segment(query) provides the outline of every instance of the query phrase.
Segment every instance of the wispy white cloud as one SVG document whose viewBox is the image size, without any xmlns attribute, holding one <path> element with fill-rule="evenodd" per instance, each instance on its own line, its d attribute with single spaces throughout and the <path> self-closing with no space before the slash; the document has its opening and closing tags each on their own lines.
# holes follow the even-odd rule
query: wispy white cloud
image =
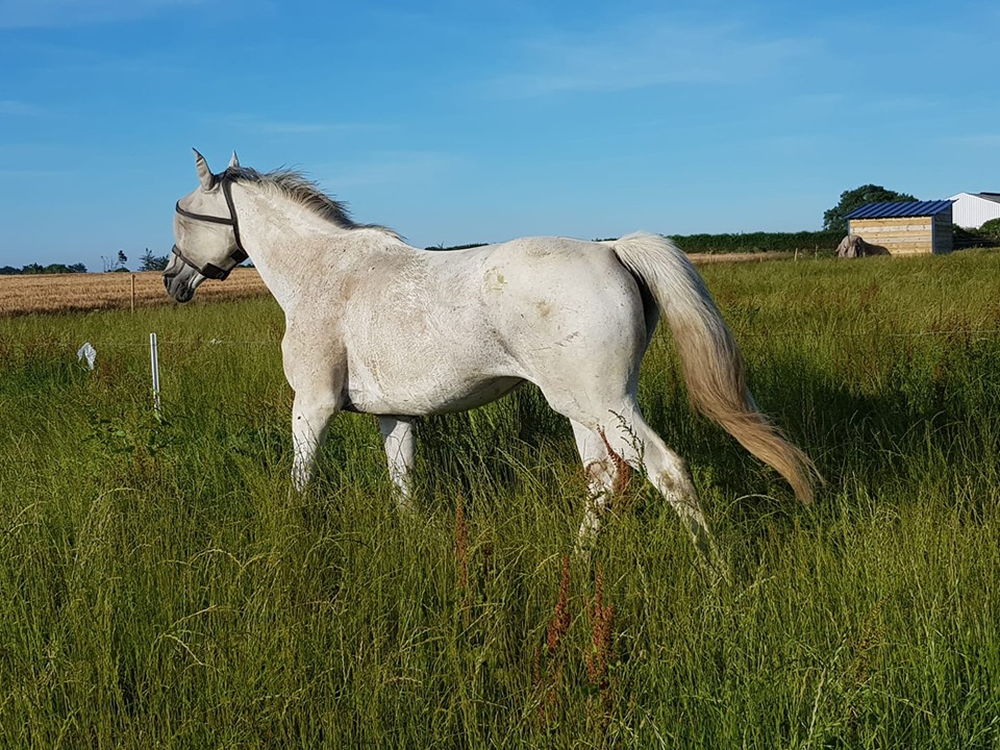
<svg viewBox="0 0 1000 750">
<path fill-rule="evenodd" d="M 841 105 L 848 101 L 848 95 L 840 92 L 818 92 L 802 94 L 794 97 L 793 102 L 803 107 L 807 107 L 827 108 Z"/>
<path fill-rule="evenodd" d="M 959 145 L 984 148 L 996 148 L 1000 147 L 1000 133 L 977 133 L 973 134 L 968 134 L 951 136 L 944 139 L 947 143 Z"/>
<path fill-rule="evenodd" d="M 932 97 L 911 95 L 895 95 L 889 94 L 875 97 L 869 100 L 874 108 L 887 112 L 905 112 L 937 108 L 941 106 L 941 100 Z"/>
<path fill-rule="evenodd" d="M 798 152 L 814 150 L 824 145 L 825 140 L 822 136 L 812 133 L 788 133 L 765 136 L 754 140 L 750 142 L 756 142 L 760 147 L 783 152 Z"/>
<path fill-rule="evenodd" d="M 0 0 L 0 28 L 59 27 L 107 23 L 136 20 L 170 8 L 199 4 L 207 0 Z"/>
<path fill-rule="evenodd" d="M 273 121 L 259 121 L 248 124 L 248 128 L 257 132 L 272 134 L 297 134 L 320 133 L 344 129 L 333 124 L 313 122 Z"/>
<path fill-rule="evenodd" d="M 353 187 L 390 184 L 397 185 L 411 185 L 424 182 L 451 171 L 460 164 L 460 158 L 453 154 L 431 151 L 394 151 L 371 154 L 367 159 L 352 163 L 320 165 L 316 171 L 321 177 L 322 184 L 337 192 Z"/>
<path fill-rule="evenodd" d="M 759 35 L 738 24 L 695 24 L 660 18 L 633 20 L 616 28 L 607 28 L 571 35 L 558 33 L 522 41 L 522 60 L 516 64 L 517 70 L 494 80 L 492 89 L 500 95 L 519 97 L 535 96 L 564 91 L 616 91 L 672 84 L 736 84 L 767 75 L 813 52 L 817 44 L 814 40 L 794 37 L 770 38 Z"/>
<path fill-rule="evenodd" d="M 259 134 L 286 134 L 293 135 L 343 133 L 360 131 L 383 130 L 387 126 L 368 123 L 348 122 L 327 122 L 316 120 L 293 120 L 275 119 L 243 114 L 232 114 L 213 118 L 213 122 L 239 130 Z"/>
<path fill-rule="evenodd" d="M 15 178 L 19 179 L 44 178 L 63 178 L 76 173 L 70 170 L 42 169 L 6 169 L 0 169 L 0 178 Z"/>
<path fill-rule="evenodd" d="M 26 102 L 18 100 L 0 99 L 0 116 L 34 116 L 43 114 L 44 110 L 36 105 Z"/>
<path fill-rule="evenodd" d="M 943 107 L 942 100 L 933 97 L 904 94 L 895 94 L 886 90 L 870 91 L 857 90 L 849 92 L 807 93 L 798 95 L 789 100 L 792 105 L 802 109 L 813 109 L 819 112 L 834 109 L 839 109 L 845 112 L 866 113 L 876 113 L 884 115 L 900 114 L 909 115 L 916 112 Z"/>
</svg>

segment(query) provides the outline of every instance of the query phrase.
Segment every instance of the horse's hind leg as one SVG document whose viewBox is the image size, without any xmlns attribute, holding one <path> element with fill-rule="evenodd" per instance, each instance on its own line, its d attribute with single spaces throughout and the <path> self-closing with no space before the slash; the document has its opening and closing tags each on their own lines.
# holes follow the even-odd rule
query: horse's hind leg
<svg viewBox="0 0 1000 750">
<path fill-rule="evenodd" d="M 716 557 L 714 541 L 710 532 L 690 475 L 683 460 L 666 446 L 662 438 L 636 413 L 631 425 L 636 435 L 632 438 L 642 447 L 642 462 L 648 478 L 674 508 L 698 549 L 710 560 L 714 562 Z"/>
<path fill-rule="evenodd" d="M 572 419 L 571 424 L 587 482 L 588 492 L 576 546 L 578 552 L 588 550 L 592 545 L 599 531 L 603 516 L 621 481 L 620 476 L 631 469 L 620 456 L 611 456 L 608 450 L 608 445 L 598 432 Z"/>
<path fill-rule="evenodd" d="M 678 514 L 698 549 L 711 559 L 715 558 L 715 547 L 690 476 L 682 459 L 669 449 L 658 435 L 644 420 L 635 401 L 604 410 L 602 415 L 571 415 L 574 432 L 591 488 L 592 497 L 586 505 L 577 548 L 584 548 L 591 543 L 600 525 L 600 516 L 613 492 L 616 478 L 621 470 L 621 460 L 634 467 L 642 466 L 648 478 Z"/>
<path fill-rule="evenodd" d="M 584 506 L 583 518 L 578 535 L 577 544 L 577 551 L 589 549 L 599 530 L 602 516 L 609 502 L 614 483 L 614 468 L 606 448 L 597 433 L 575 420 L 570 420 L 587 481 L 588 493 Z"/>
</svg>

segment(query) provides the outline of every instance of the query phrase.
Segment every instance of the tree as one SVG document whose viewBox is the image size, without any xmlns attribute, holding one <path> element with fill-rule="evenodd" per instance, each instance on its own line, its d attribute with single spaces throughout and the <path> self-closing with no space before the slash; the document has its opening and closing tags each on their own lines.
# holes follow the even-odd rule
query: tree
<svg viewBox="0 0 1000 750">
<path fill-rule="evenodd" d="M 975 233 L 989 240 L 1000 241 L 1000 219 L 993 219 L 986 222 L 977 230 L 975 230 Z"/>
<path fill-rule="evenodd" d="M 0 275 L 16 275 L 82 273 L 87 273 L 86 265 L 80 263 L 72 264 L 68 265 L 59 263 L 55 263 L 44 266 L 37 263 L 31 263 L 19 268 L 8 266 L 0 267 Z"/>
<path fill-rule="evenodd" d="M 123 250 L 119 250 L 114 261 L 111 260 L 105 256 L 101 256 L 103 271 L 104 273 L 113 272 L 129 271 L 125 265 L 128 259 Z"/>
<path fill-rule="evenodd" d="M 161 271 L 165 269 L 169 260 L 169 256 L 156 256 L 147 247 L 140 261 L 139 271 Z"/>
<path fill-rule="evenodd" d="M 872 202 L 888 202 L 911 201 L 917 200 L 914 196 L 887 189 L 880 185 L 868 184 L 841 193 L 839 204 L 823 213 L 824 229 L 846 233 L 848 229 L 846 215 L 857 208 Z"/>
</svg>

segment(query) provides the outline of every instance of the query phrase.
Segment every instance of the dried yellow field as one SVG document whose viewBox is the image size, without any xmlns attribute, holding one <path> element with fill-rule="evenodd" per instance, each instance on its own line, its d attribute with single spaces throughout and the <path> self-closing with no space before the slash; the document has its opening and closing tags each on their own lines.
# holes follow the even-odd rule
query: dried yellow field
<svg viewBox="0 0 1000 750">
<path fill-rule="evenodd" d="M 135 279 L 135 305 L 144 307 L 174 303 L 165 292 L 160 271 L 129 273 L 52 274 L 0 276 L 0 316 L 122 308 L 127 309 L 131 306 L 131 278 Z M 267 294 L 267 289 L 254 268 L 236 268 L 224 283 L 208 280 L 199 287 L 196 299 L 211 301 L 229 300 Z"/>
<path fill-rule="evenodd" d="M 129 309 L 131 302 L 131 277 L 135 277 L 136 307 L 144 307 L 174 303 L 165 293 L 160 272 L 137 272 L 130 273 L 47 274 L 0 276 L 0 316 L 99 310 L 104 309 Z M 236 268 L 224 283 L 208 280 L 199 287 L 196 301 L 223 301 L 265 295 L 268 291 L 255 268 Z M 790 257 L 791 253 L 775 252 L 762 253 L 690 254 L 691 260 L 697 264 L 720 262 L 777 260 Z"/>
</svg>

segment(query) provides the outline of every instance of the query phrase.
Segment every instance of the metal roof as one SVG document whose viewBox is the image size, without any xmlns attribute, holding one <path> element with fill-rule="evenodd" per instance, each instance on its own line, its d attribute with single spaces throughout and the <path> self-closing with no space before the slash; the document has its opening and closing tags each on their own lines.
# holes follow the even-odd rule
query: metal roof
<svg viewBox="0 0 1000 750">
<path fill-rule="evenodd" d="M 973 195 L 980 198 L 1000 203 L 1000 193 L 990 192 L 982 192 Z"/>
<path fill-rule="evenodd" d="M 877 218 L 894 218 L 932 216 L 942 212 L 950 207 L 953 201 L 948 199 L 931 201 L 879 202 L 867 204 L 847 214 L 845 218 L 850 219 Z"/>
</svg>

